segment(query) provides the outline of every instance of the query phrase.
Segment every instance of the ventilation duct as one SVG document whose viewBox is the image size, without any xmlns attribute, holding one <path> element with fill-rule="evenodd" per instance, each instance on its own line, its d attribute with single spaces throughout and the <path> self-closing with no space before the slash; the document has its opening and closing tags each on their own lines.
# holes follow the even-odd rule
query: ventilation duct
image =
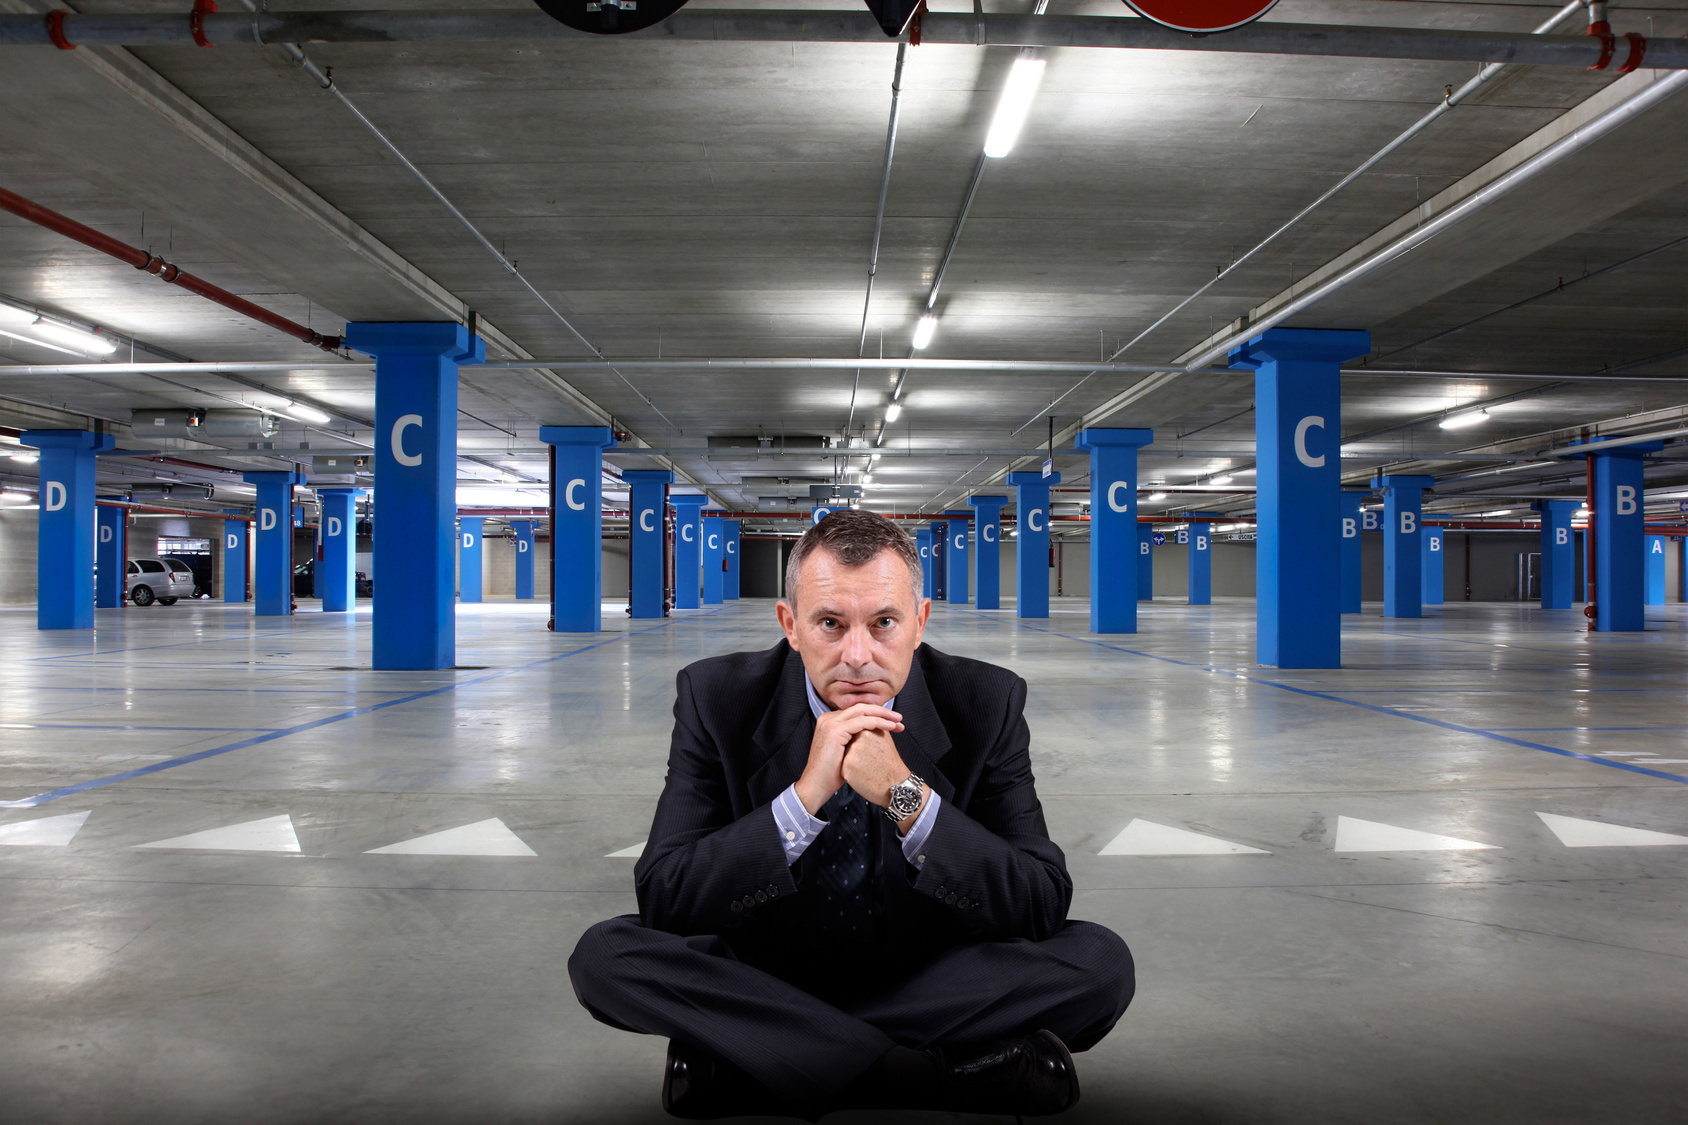
<svg viewBox="0 0 1688 1125">
<path fill-rule="evenodd" d="M 273 437 L 280 429 L 279 419 L 272 415 L 233 409 L 215 410 L 165 408 L 132 411 L 131 424 L 136 437 L 192 439 Z"/>
</svg>

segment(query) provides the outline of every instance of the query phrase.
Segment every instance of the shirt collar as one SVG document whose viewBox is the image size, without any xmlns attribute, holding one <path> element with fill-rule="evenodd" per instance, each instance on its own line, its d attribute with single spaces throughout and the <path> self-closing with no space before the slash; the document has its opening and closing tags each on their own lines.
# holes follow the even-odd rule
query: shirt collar
<svg viewBox="0 0 1688 1125">
<path fill-rule="evenodd" d="M 803 678 L 807 697 L 813 716 L 817 719 L 832 709 L 818 695 L 810 679 L 805 671 Z M 895 696 L 883 705 L 889 709 L 894 709 Z"/>
</svg>

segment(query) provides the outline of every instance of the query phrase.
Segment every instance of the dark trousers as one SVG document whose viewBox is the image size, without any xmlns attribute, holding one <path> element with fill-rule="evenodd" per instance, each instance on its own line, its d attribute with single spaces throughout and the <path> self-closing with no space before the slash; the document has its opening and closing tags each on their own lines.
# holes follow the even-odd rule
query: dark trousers
<svg viewBox="0 0 1688 1125">
<path fill-rule="evenodd" d="M 583 935 L 568 965 L 576 995 L 595 1019 L 618 1028 L 681 1040 L 729 1061 L 793 1104 L 809 1106 L 833 1097 L 896 1044 L 917 1048 L 979 1044 L 1048 1028 L 1076 1052 L 1088 1049 L 1109 1032 L 1127 1008 L 1135 989 L 1133 961 L 1124 941 L 1101 925 L 1071 921 L 1045 942 L 1020 939 L 960 944 L 910 966 L 865 968 L 808 964 L 799 972 L 775 964 L 751 965 L 721 936 L 683 937 L 647 928 L 632 914 L 596 924 Z"/>
</svg>

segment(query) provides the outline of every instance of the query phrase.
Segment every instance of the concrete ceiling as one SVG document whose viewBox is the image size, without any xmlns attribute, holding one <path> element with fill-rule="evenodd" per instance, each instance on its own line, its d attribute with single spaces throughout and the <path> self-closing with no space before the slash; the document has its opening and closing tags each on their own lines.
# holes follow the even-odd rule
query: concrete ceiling
<svg viewBox="0 0 1688 1125">
<path fill-rule="evenodd" d="M 896 45 L 678 42 L 310 44 L 315 61 L 608 357 L 855 356 Z M 927 355 L 1001 359 L 1096 360 L 1143 330 L 1471 76 L 1467 64 L 1072 49 L 1047 50 L 1048 71 L 1014 152 L 990 162 L 939 298 L 942 327 Z M 570 334 L 279 48 L 4 49 L 0 184 L 323 331 L 350 320 L 480 318 L 501 356 L 589 357 Z M 1405 259 L 1300 315 L 1291 324 L 1370 328 L 1379 366 L 1482 372 L 1594 373 L 1688 347 L 1688 243 L 1426 343 L 1417 342 L 1680 238 L 1688 232 L 1688 99 L 1679 95 Z M 202 374 L 168 376 L 22 377 L 0 371 L 0 425 L 74 424 L 83 415 L 122 421 L 138 407 L 275 404 L 301 394 L 341 413 L 319 432 L 288 425 L 276 449 L 368 443 L 374 381 L 362 370 L 334 371 L 317 351 L 13 217 L 0 215 L 0 296 L 140 340 L 134 356 L 300 363 L 241 382 Z M 1416 206 L 1483 181 L 1485 166 L 1650 78 L 1516 66 L 1120 358 L 1168 364 L 1392 227 L 1411 226 Z M 465 372 L 461 447 L 466 478 L 512 465 L 537 478 L 539 424 L 600 423 L 609 417 L 653 447 L 702 446 L 709 435 L 839 434 L 850 414 L 852 372 Z M 1013 50 L 927 45 L 909 49 L 868 354 L 902 355 L 948 239 Z M 1344 384 L 1355 475 L 1384 462 L 1638 416 L 1673 420 L 1688 386 L 1353 378 Z M 1053 408 L 1061 430 L 1081 421 L 1154 428 L 1157 448 L 1243 453 L 1145 460 L 1145 478 L 1177 483 L 1252 449 L 1251 385 L 1246 377 L 1186 376 L 1134 399 L 1129 374 L 1093 378 Z M 887 446 L 992 450 L 1039 444 L 1041 421 L 1011 436 L 1077 381 L 1071 374 L 912 373 Z M 1284 21 L 1528 31 L 1558 6 L 1459 2 L 1283 0 L 1271 18 Z M 871 499 L 906 511 L 958 506 L 968 490 L 1000 478 L 1008 457 L 903 458 L 883 461 Z M 740 476 L 829 476 L 833 464 L 673 459 L 724 503 L 753 505 L 764 486 L 738 487 Z M 1617 31 L 1688 35 L 1688 0 L 1612 9 Z M 1500 408 L 1481 431 L 1440 430 L 1433 417 L 1454 405 L 1547 388 Z M 894 377 L 864 372 L 855 413 L 856 434 L 877 432 Z M 0 363 L 54 363 L 74 358 L 0 337 Z M 166 0 L 84 0 L 78 11 L 176 11 Z M 173 457 L 250 468 L 199 443 L 174 444 Z M 1053 1 L 1060 14 L 1126 15 L 1119 3 Z M 1646 375 L 1688 375 L 1688 357 L 1644 368 Z M 45 11 L 39 0 L 0 0 L 0 11 Z"/>
</svg>

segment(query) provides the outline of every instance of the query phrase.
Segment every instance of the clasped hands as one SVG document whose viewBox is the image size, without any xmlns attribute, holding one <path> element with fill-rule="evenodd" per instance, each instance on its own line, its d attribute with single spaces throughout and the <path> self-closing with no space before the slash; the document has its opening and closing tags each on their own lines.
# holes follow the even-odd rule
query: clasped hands
<svg viewBox="0 0 1688 1125">
<path fill-rule="evenodd" d="M 862 703 L 818 717 L 807 764 L 795 785 L 796 795 L 812 817 L 839 788 L 846 783 L 867 801 L 882 808 L 889 804 L 891 788 L 912 775 L 897 750 L 891 734 L 904 729 L 900 714 L 881 705 Z M 898 824 L 899 832 L 906 834 L 919 814 L 919 810 Z M 930 789 L 923 791 L 922 809 Z"/>
</svg>

